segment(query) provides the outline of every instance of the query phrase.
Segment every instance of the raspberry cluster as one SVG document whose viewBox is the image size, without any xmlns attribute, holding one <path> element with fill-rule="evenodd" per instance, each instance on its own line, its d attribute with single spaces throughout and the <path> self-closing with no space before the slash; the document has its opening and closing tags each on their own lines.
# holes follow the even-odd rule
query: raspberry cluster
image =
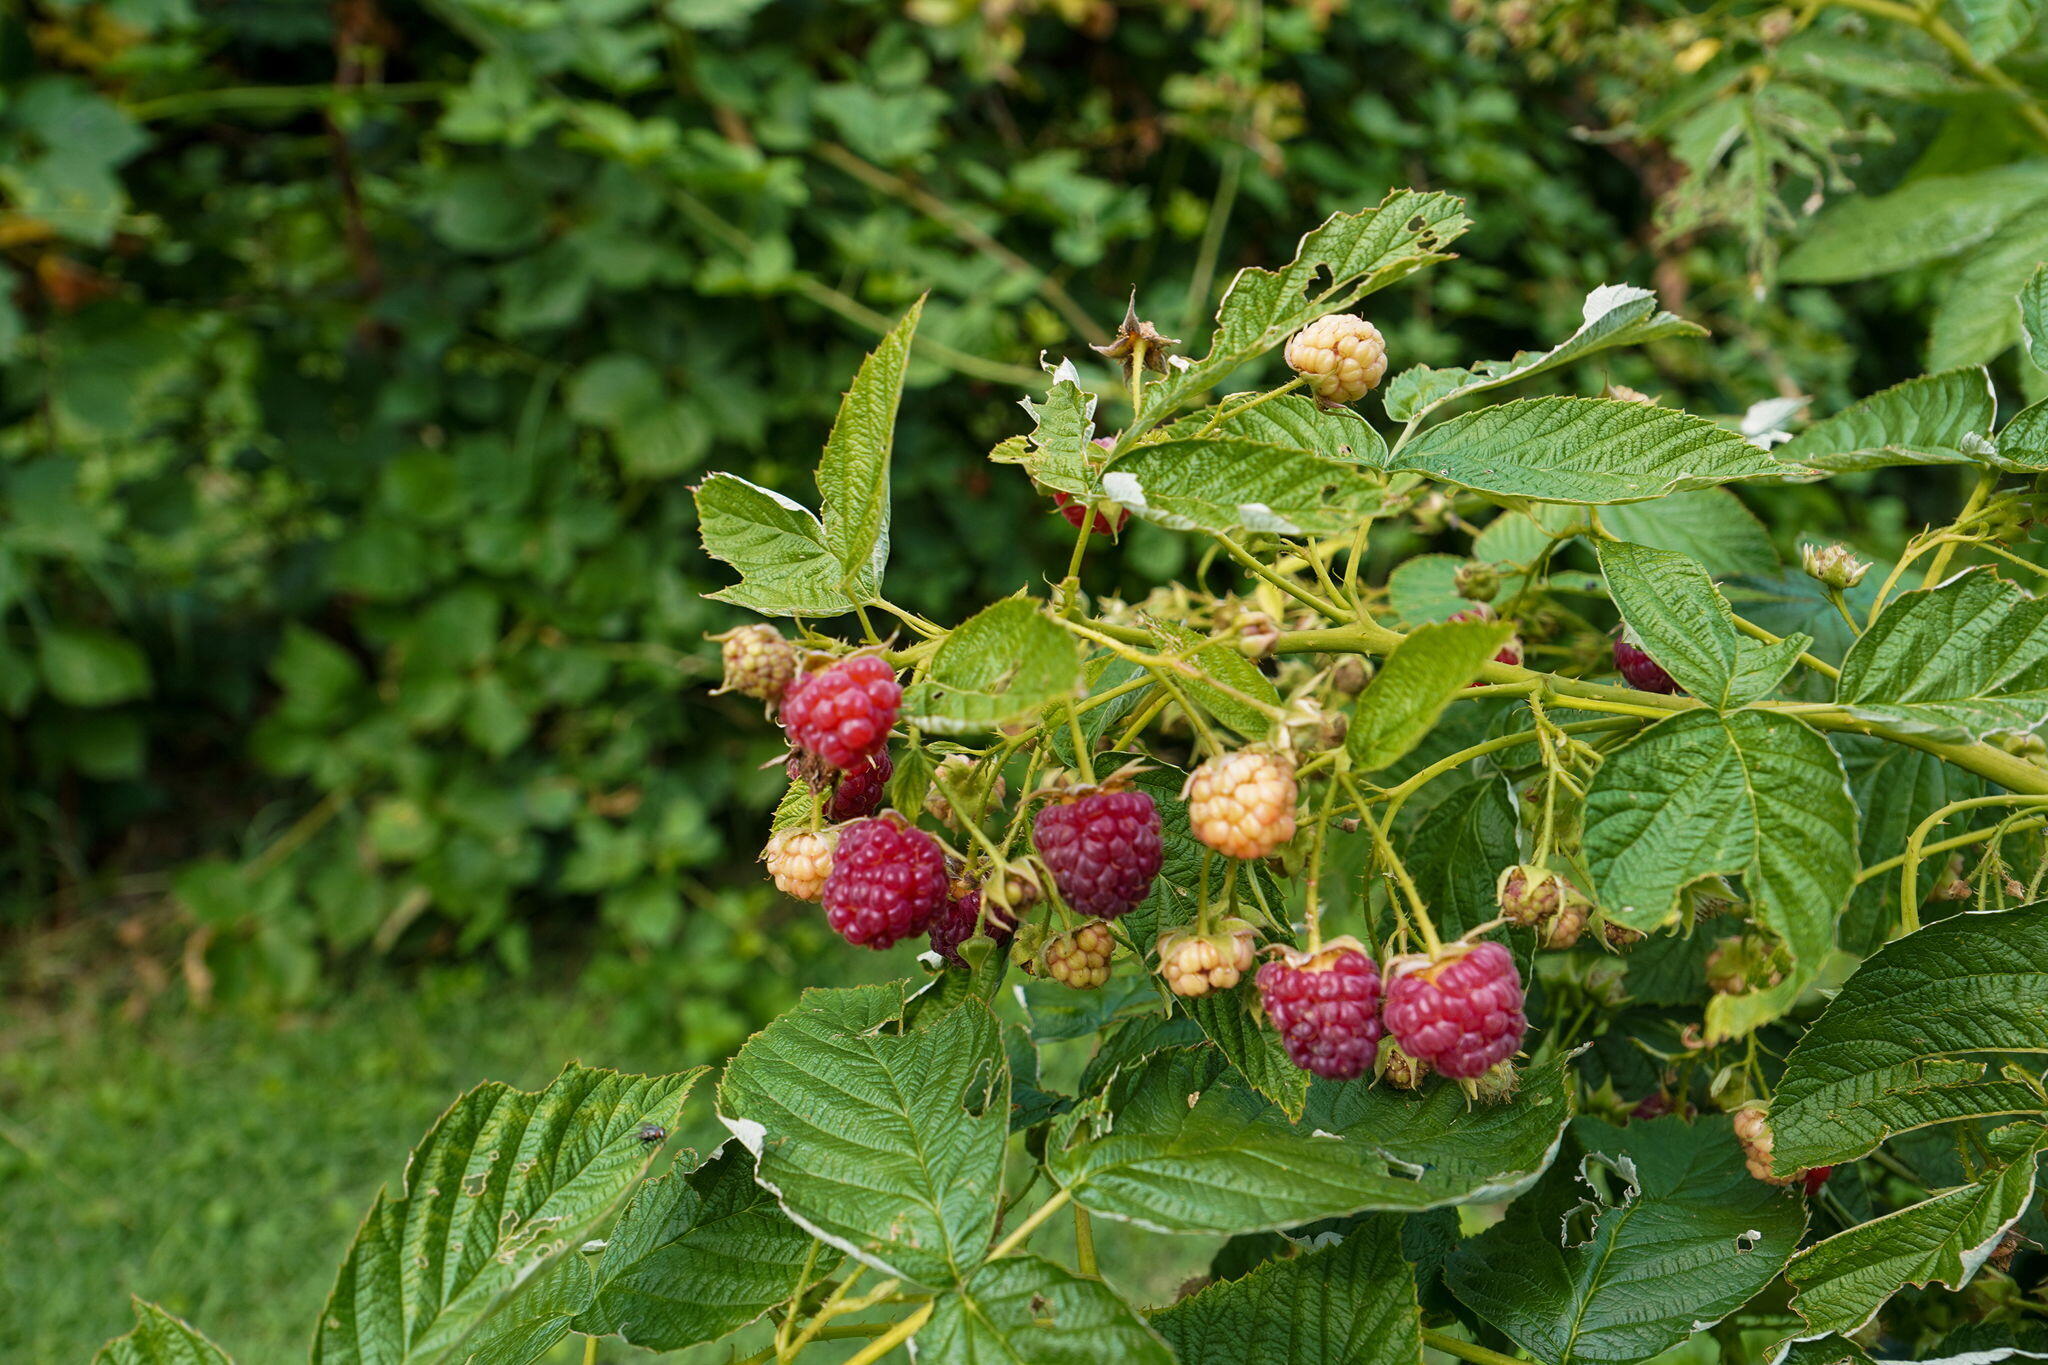
<svg viewBox="0 0 2048 1365">
<path fill-rule="evenodd" d="M 1517 864 L 1504 869 L 1497 880 L 1497 897 L 1502 917 L 1512 924 L 1537 929 L 1539 943 L 1548 948 L 1569 948 L 1577 942 L 1584 929 L 1591 906 L 1587 898 L 1563 876 L 1548 868 Z"/>
<path fill-rule="evenodd" d="M 828 831 L 815 831 L 799 827 L 776 832 L 770 837 L 762 856 L 775 886 L 784 893 L 800 901 L 815 902 L 820 898 L 833 867 L 834 835 Z"/>
<path fill-rule="evenodd" d="M 1054 802 L 1041 809 L 1034 821 L 1033 842 L 1061 894 L 1077 912 L 1095 918 L 1114 919 L 1144 901 L 1162 864 L 1161 824 L 1151 795 L 1135 790 L 1093 792 Z"/>
<path fill-rule="evenodd" d="M 799 676 L 784 694 L 780 715 L 792 745 L 843 771 L 855 770 L 884 748 L 900 706 L 902 690 L 887 662 L 872 653 L 847 657 L 820 671 Z"/>
<path fill-rule="evenodd" d="M 1376 326 L 1355 314 L 1327 314 L 1296 333 L 1283 349 L 1287 366 L 1309 379 L 1309 390 L 1323 404 L 1338 405 L 1352 403 L 1377 386 L 1388 367 L 1384 340 Z"/>
<path fill-rule="evenodd" d="M 723 676 L 722 685 L 713 693 L 735 692 L 770 703 L 781 699 L 796 673 L 798 658 L 795 648 L 770 624 L 752 624 L 735 628 L 720 635 Z"/>
<path fill-rule="evenodd" d="M 1375 961 L 1353 942 L 1338 939 L 1313 955 L 1293 953 L 1260 967 L 1256 979 L 1263 1008 L 1274 1025 L 1293 1064 L 1318 1076 L 1339 1080 L 1359 1077 L 1373 1067 L 1383 1030 L 1379 1015 L 1381 980 Z"/>
<path fill-rule="evenodd" d="M 1206 760 L 1191 773 L 1185 793 L 1191 829 L 1204 844 L 1229 857 L 1249 860 L 1266 857 L 1295 836 L 1297 785 L 1291 761 L 1277 754 L 1251 748 Z"/>
<path fill-rule="evenodd" d="M 1046 975 L 1074 989 L 1093 989 L 1102 986 L 1110 977 L 1110 962 L 1114 952 L 1115 940 L 1107 924 L 1097 921 L 1082 925 L 1071 932 L 1057 936 L 1048 941 L 1042 951 L 1042 961 Z"/>
<path fill-rule="evenodd" d="M 882 950 L 907 937 L 924 932 L 948 898 L 949 882 L 944 851 L 937 841 L 892 813 L 847 826 L 840 834 L 831 870 L 821 891 L 829 925 L 853 944 Z"/>
<path fill-rule="evenodd" d="M 1507 949 L 1495 941 L 1448 945 L 1440 956 L 1427 960 L 1408 960 L 1395 969 L 1387 989 L 1385 1024 L 1405 1051 L 1452 1079 L 1474 1080 L 1518 1051 L 1526 1029 L 1520 976 Z"/>
<path fill-rule="evenodd" d="M 1642 648 L 1640 640 L 1625 628 L 1613 645 L 1614 665 L 1627 683 L 1638 690 L 1666 694 L 1675 694 L 1682 691 L 1681 685 Z"/>
</svg>

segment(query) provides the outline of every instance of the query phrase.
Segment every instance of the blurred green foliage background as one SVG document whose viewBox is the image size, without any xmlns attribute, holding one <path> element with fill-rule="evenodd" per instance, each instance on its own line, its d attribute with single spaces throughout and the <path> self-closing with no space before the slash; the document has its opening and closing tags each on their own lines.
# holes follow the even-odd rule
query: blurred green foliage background
<svg viewBox="0 0 2048 1365">
<path fill-rule="evenodd" d="M 706 696 L 726 611 L 698 597 L 719 580 L 696 546 L 687 483 L 710 462 L 780 488 L 803 488 L 846 378 L 889 319 L 930 290 L 897 456 L 896 597 L 939 620 L 1059 571 L 1067 536 L 1022 476 L 981 459 L 1018 425 L 1042 358 L 1085 357 L 1136 294 L 1140 310 L 1199 352 L 1215 296 L 1239 265 L 1283 261 L 1308 225 L 1405 183 L 1464 194 L 1477 224 L 1456 261 L 1374 301 L 1396 365 L 1467 363 L 1564 336 L 1595 284 L 1649 283 L 1716 336 L 1616 358 L 1565 385 L 1626 384 L 1729 417 L 1772 395 L 1811 394 L 1819 411 L 1919 370 L 1930 322 L 1970 318 L 1949 287 L 1957 250 L 2040 251 L 2001 239 L 2048 191 L 2031 125 L 1993 75 L 2038 88 L 2032 27 L 1954 52 L 1936 33 L 1833 10 L 1540 0 L 1430 7 L 1351 0 L 817 2 L 804 0 L 28 0 L 0 25 L 0 1048 L 0 1241 L 44 1248 L 1 1274 L 0 1356 L 70 1358 L 120 1323 L 122 1287 L 197 1311 L 257 1360 L 297 1344 L 344 1226 L 438 1103 L 481 1073 L 535 1083 L 587 1039 L 586 1061 L 678 1065 L 721 1058 L 806 981 L 852 972 L 815 916 L 776 899 L 751 866 L 779 780 L 775 735 L 742 699 Z M 1870 267 L 1863 246 L 1784 257 L 1822 204 L 1957 173 L 1992 177 L 2004 206 Z M 1837 529 L 1882 554 L 1914 518 L 1914 487 L 1864 479 L 1758 501 L 1777 538 Z M 1180 540 L 1140 526 L 1119 556 L 1131 595 L 1183 568 Z M 146 1195 L 104 1172 L 134 1151 L 167 1154 Z M 220 1088 L 127 1087 L 126 1074 L 205 1075 L 223 1058 Z M 312 1152 L 319 1177 L 247 1163 L 264 1146 Z M 447 1041 L 430 1059 L 390 1041 L 394 1016 Z M 307 1123 L 302 1108 L 353 1095 L 346 1121 Z M 480 1005 L 504 979 L 524 980 L 525 1008 Z M 1995 359 L 1996 325 L 1968 345 Z"/>
</svg>

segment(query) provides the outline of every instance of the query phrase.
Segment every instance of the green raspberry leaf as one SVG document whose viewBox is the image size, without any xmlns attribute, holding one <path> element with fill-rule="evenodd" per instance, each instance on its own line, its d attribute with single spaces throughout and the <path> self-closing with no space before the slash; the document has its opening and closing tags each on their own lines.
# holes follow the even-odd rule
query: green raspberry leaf
<svg viewBox="0 0 2048 1365">
<path fill-rule="evenodd" d="M 1173 529 L 1229 534 L 1245 531 L 1293 536 L 1347 534 L 1388 507 L 1388 495 L 1380 483 L 1350 463 L 1329 459 L 1292 446 L 1215 435 L 1138 445 L 1113 458 L 1101 476 L 1105 494 L 1139 518 Z"/>
<path fill-rule="evenodd" d="M 1793 635 L 1772 646 L 1742 637 L 1736 628 L 1732 611 L 1703 567 L 1685 555 L 1620 541 L 1601 541 L 1597 546 L 1598 561 L 1618 610 L 1649 653 L 1687 693 L 1721 710 L 1741 706 L 1771 693 L 1812 641 L 1810 636 Z"/>
<path fill-rule="evenodd" d="M 1965 1287 L 2032 1201 L 2041 1148 L 2048 1143 L 2048 1130 L 2034 1125 L 2016 1126 L 2002 1134 L 2003 1164 L 1978 1182 L 1937 1193 L 1924 1201 L 1843 1231 L 1800 1252 L 1786 1268 L 1786 1279 L 1796 1290 L 1791 1306 L 1813 1330 L 1852 1334 L 1867 1324 L 1891 1297 L 1908 1284 L 1924 1288 L 1938 1281 L 1953 1290 Z"/>
<path fill-rule="evenodd" d="M 595 1268 L 594 1297 L 571 1325 L 588 1335 L 619 1335 L 631 1344 L 653 1351 L 671 1351 L 718 1339 L 757 1319 L 793 1293 L 814 1239 L 782 1213 L 772 1193 L 754 1181 L 752 1157 L 738 1143 L 730 1143 L 693 1171 L 676 1171 L 641 1185 L 611 1231 Z M 815 1272 L 830 1273 L 830 1257 Z"/>
<path fill-rule="evenodd" d="M 2034 598 L 1987 567 L 1964 572 L 1934 587 L 1903 593 L 1892 599 L 1844 657 L 1836 699 L 1854 715 L 1939 739 L 1962 740 L 2035 731 L 2048 723 L 2048 599 Z"/>
<path fill-rule="evenodd" d="M 1077 639 L 1047 616 L 1041 604 L 1021 594 L 984 609 L 949 633 L 933 654 L 929 675 L 905 689 L 903 721 L 931 733 L 953 735 L 991 731 L 1028 717 L 1051 702 L 1076 696 L 1082 685 L 1082 663 Z"/>
<path fill-rule="evenodd" d="M 958 1289 L 937 1297 L 931 1318 L 914 1334 L 917 1359 L 978 1365 L 1095 1365 L 1106 1360 L 1135 1365 L 1173 1365 L 1174 1357 L 1157 1333 L 1101 1279 L 1080 1277 L 1036 1255 L 1019 1254 L 985 1263 Z"/>
<path fill-rule="evenodd" d="M 1449 703 L 1460 694 L 1515 633 L 1512 622 L 1492 620 L 1427 624 L 1413 631 L 1389 656 L 1358 700 L 1345 744 L 1356 769 L 1372 773 L 1398 762 L 1429 734 Z"/>
<path fill-rule="evenodd" d="M 1117 1074 L 1107 1089 L 1055 1124 L 1046 1164 L 1083 1206 L 1104 1216 L 1167 1232 L 1235 1234 L 1278 1229 L 1363 1211 L 1408 1211 L 1509 1198 L 1548 1166 L 1571 1110 L 1571 1086 L 1561 1059 L 1530 1069 L 1512 1102 L 1473 1109 L 1457 1085 L 1437 1079 L 1418 1095 L 1395 1091 L 1367 1080 L 1312 1083 L 1303 1119 L 1291 1123 L 1278 1106 L 1256 1093 L 1216 1050 L 1205 1048 L 1164 1050 Z"/>
<path fill-rule="evenodd" d="M 1902 465 L 1949 464 L 1982 464 L 1991 453 L 1990 436 L 1997 406 L 1986 370 L 1971 366 L 1908 380 L 1864 399 L 1814 425 L 1775 451 L 1783 462 L 1830 474 Z"/>
<path fill-rule="evenodd" d="M 1958 914 L 1888 943 L 1860 966 L 1790 1054 L 1770 1108 L 1774 1169 L 1781 1174 L 1858 1159 L 1895 1134 L 1962 1119 L 2008 1115 L 2048 1116 L 2048 1103 L 2027 1077 L 1991 1071 L 1999 1054 L 2048 1054 L 2048 901 L 2010 910 Z"/>
<path fill-rule="evenodd" d="M 1626 926 L 1649 932 L 1671 920 L 1686 886 L 1713 875 L 1740 875 L 1752 904 L 1751 917 L 1780 940 L 1793 960 L 1793 969 L 1776 988 L 1714 999 L 1707 1018 L 1711 1037 L 1735 1037 L 1784 1012 L 1813 977 L 1833 946 L 1835 921 L 1849 897 L 1856 868 L 1856 814 L 1840 759 L 1820 735 L 1790 716 L 1741 709 L 1725 714 L 1691 710 L 1655 724 L 1606 758 L 1584 801 L 1585 853 L 1601 911 Z"/>
<path fill-rule="evenodd" d="M 1588 1116 L 1572 1123 L 1568 1155 L 1501 1222 L 1452 1253 L 1446 1283 L 1461 1302 L 1548 1365 L 1646 1361 L 1732 1314 L 1778 1275 L 1805 1232 L 1806 1215 L 1798 1194 L 1751 1178 L 1726 1116 L 1691 1123 L 1675 1116 L 1618 1128 Z"/>
<path fill-rule="evenodd" d="M 2037 369 L 2048 371 L 2048 262 L 2036 267 L 2023 286 L 2018 298 L 2026 354 Z"/>
<path fill-rule="evenodd" d="M 441 1117 L 409 1157 L 401 1195 L 379 1194 L 359 1230 L 320 1318 L 312 1353 L 315 1365 L 394 1365 L 438 1360 L 461 1344 L 528 1279 L 557 1256 L 574 1255 L 583 1237 L 643 1174 L 658 1148 L 640 1139 L 644 1124 L 673 1128 L 688 1091 L 707 1068 L 664 1077 L 636 1076 L 570 1065 L 543 1091 L 528 1092 L 491 1082 L 468 1092 Z"/>
<path fill-rule="evenodd" d="M 1468 413 L 1421 432 L 1390 463 L 1391 468 L 1492 494 L 1540 501 L 1594 504 L 1629 503 L 1740 480 L 1781 478 L 1785 470 L 1767 454 L 1736 433 L 1703 418 L 1673 410 L 1613 399 L 1545 397 L 1518 400 Z"/>
<path fill-rule="evenodd" d="M 1420 1317 L 1414 1271 L 1402 1253 L 1401 1218 L 1383 1216 L 1358 1220 L 1339 1244 L 1264 1264 L 1241 1278 L 1221 1281 L 1153 1315 L 1152 1323 L 1169 1342 L 1182 1365 L 1413 1365 L 1421 1359 Z"/>
<path fill-rule="evenodd" d="M 824 543 L 842 568 L 839 589 L 852 600 L 864 603 L 877 599 L 889 553 L 890 469 L 894 430 L 914 333 L 923 309 L 922 297 L 885 337 L 880 346 L 865 359 L 841 404 L 815 475 L 822 499 Z"/>
<path fill-rule="evenodd" d="M 137 1323 L 131 1331 L 106 1343 L 94 1356 L 92 1365 L 232 1365 L 230 1357 L 201 1333 L 154 1304 L 135 1298 L 131 1300 Z"/>
<path fill-rule="evenodd" d="M 1388 383 L 1385 398 L 1386 413 L 1392 421 L 1405 422 L 1424 416 L 1457 399 L 1498 388 L 1566 366 L 1605 349 L 1677 337 L 1707 337 L 1707 329 L 1659 308 L 1654 292 L 1632 285 L 1602 285 L 1589 293 L 1583 304 L 1581 325 L 1569 338 L 1547 351 L 1520 352 L 1507 360 L 1483 361 L 1469 368 L 1414 367 L 1398 374 Z"/>
<path fill-rule="evenodd" d="M 995 1226 L 1009 1113 L 1009 1076 L 999 1030 L 984 1004 L 968 998 L 945 1010 L 923 1011 L 913 1025 L 905 1026 L 905 982 L 848 989 L 806 991 L 797 1006 L 750 1039 L 728 1066 L 719 1086 L 719 1117 L 756 1159 L 755 1179 L 776 1195 L 788 1216 L 823 1240 L 889 1275 L 936 1287 L 959 1284 L 980 1261 Z"/>
<path fill-rule="evenodd" d="M 812 513 L 794 501 L 731 474 L 713 474 L 694 490 L 702 541 L 707 554 L 736 568 L 742 576 L 740 583 L 706 595 L 714 600 L 729 602 L 771 616 L 835 617 L 874 600 L 872 595 L 857 599 L 846 592 L 840 563 L 827 544 L 823 527 Z"/>
</svg>

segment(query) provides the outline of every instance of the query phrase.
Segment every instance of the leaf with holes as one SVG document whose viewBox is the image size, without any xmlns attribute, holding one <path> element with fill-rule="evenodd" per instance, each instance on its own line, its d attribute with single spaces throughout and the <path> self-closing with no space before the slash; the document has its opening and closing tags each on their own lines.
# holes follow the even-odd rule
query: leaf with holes
<svg viewBox="0 0 2048 1365">
<path fill-rule="evenodd" d="M 662 1077 L 635 1076 L 570 1065 L 543 1091 L 528 1092 L 491 1082 L 464 1095 L 435 1124 L 408 1159 L 401 1195 L 379 1194 L 356 1236 L 320 1318 L 312 1352 L 315 1365 L 396 1365 L 453 1359 L 482 1322 L 556 1255 L 573 1254 L 582 1237 L 644 1173 L 656 1149 L 641 1139 L 643 1125 L 673 1128 L 689 1089 L 706 1069 Z"/>
<path fill-rule="evenodd" d="M 1513 1205 L 1503 1221 L 1452 1253 L 1446 1283 L 1462 1303 L 1548 1365 L 1645 1361 L 1703 1331 L 1736 1310 L 1778 1276 L 1805 1231 L 1806 1215 L 1797 1194 L 1750 1178 L 1728 1118 L 1714 1117 L 1690 1124 L 1675 1116 L 1620 1128 L 1589 1117 L 1574 1121 L 1567 1153 L 1536 1188 Z"/>
<path fill-rule="evenodd" d="M 1509 1198 L 1548 1165 L 1571 1109 L 1569 1074 L 1558 1060 L 1531 1069 L 1512 1102 L 1473 1110 L 1455 1085 L 1437 1081 L 1418 1096 L 1364 1081 L 1312 1083 L 1304 1118 L 1291 1124 L 1277 1106 L 1252 1090 L 1218 1053 L 1207 1048 L 1163 1051 L 1118 1074 L 1106 1090 L 1054 1125 L 1047 1169 L 1086 1209 L 1165 1232 L 1232 1234 L 1275 1229 L 1366 1210 L 1404 1211 Z"/>
<path fill-rule="evenodd" d="M 752 1038 L 729 1064 L 719 1086 L 719 1117 L 756 1159 L 756 1177 L 800 1226 L 884 1273 L 935 1287 L 957 1284 L 980 1261 L 995 1225 L 1009 1107 L 1009 1078 L 999 1031 L 987 1009 L 976 1000 L 921 1015 L 915 1026 L 904 1028 L 904 987 L 900 984 L 805 992 L 798 1005 Z"/>
</svg>

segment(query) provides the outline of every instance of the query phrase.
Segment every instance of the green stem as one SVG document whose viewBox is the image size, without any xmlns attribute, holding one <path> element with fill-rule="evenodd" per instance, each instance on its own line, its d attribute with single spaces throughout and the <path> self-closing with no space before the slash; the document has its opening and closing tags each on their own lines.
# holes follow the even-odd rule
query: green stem
<svg viewBox="0 0 2048 1365">
<path fill-rule="evenodd" d="M 1959 526 L 1968 522 L 1984 504 L 1995 487 L 1999 476 L 1997 471 L 1986 469 L 1980 473 L 1964 506 L 1955 519 L 1955 525 Z M 1956 540 L 1944 537 L 1922 580 L 1922 588 L 1930 588 L 1939 582 L 1956 548 Z"/>
<path fill-rule="evenodd" d="M 1070 1188 L 1062 1187 L 1053 1194 L 989 1252 L 987 1260 L 998 1259 L 1018 1249 L 1043 1223 L 1067 1204 L 1072 1197 Z"/>
<path fill-rule="evenodd" d="M 1092 785 L 1095 780 L 1089 743 L 1079 721 L 1078 712 L 1070 698 L 1065 708 L 1071 740 L 1074 748 L 1076 766 L 1084 782 Z"/>
<path fill-rule="evenodd" d="M 1211 534 L 1237 564 L 1324 617 L 1339 619 L 1346 615 L 1340 608 L 1319 598 L 1261 563 L 1227 534 L 1216 532 Z"/>
<path fill-rule="evenodd" d="M 1901 866 L 1901 917 L 1899 935 L 1910 933 L 1920 928 L 1917 876 L 1927 835 L 1938 825 L 1953 815 L 1975 809 L 2012 804 L 2039 805 L 2047 797 L 1997 794 L 1950 803 L 1932 812 L 1918 824 L 1908 839 Z"/>
<path fill-rule="evenodd" d="M 1424 1345 L 1475 1365 L 1528 1365 L 1523 1361 L 1462 1340 L 1425 1327 L 1420 1334 Z"/>
<path fill-rule="evenodd" d="M 1782 643 L 1783 638 L 1737 615 L 1732 618 L 1738 631 L 1765 644 L 1777 645 Z M 1839 680 L 1840 670 L 1809 653 L 1803 652 L 1797 656 L 1799 663 L 1832 680 Z M 1860 634 L 1862 628 L 1851 618 L 1849 622 L 1852 632 Z"/>
<path fill-rule="evenodd" d="M 1092 1217 L 1086 1209 L 1077 1204 L 1073 1206 L 1077 1270 L 1083 1277 L 1095 1277 L 1099 1275 L 1092 1225 Z"/>
<path fill-rule="evenodd" d="M 1307 376 L 1298 376 L 1283 385 L 1254 397 L 1233 408 L 1226 409 L 1220 403 L 1216 412 L 1196 434 L 1196 439 L 1208 436 L 1225 421 L 1236 418 L 1266 402 L 1293 391 L 1306 383 Z"/>
<path fill-rule="evenodd" d="M 869 1365 L 880 1360 L 920 1329 L 934 1312 L 934 1303 L 928 1302 L 909 1317 L 896 1324 L 886 1332 L 847 1360 L 845 1365 Z"/>
</svg>

